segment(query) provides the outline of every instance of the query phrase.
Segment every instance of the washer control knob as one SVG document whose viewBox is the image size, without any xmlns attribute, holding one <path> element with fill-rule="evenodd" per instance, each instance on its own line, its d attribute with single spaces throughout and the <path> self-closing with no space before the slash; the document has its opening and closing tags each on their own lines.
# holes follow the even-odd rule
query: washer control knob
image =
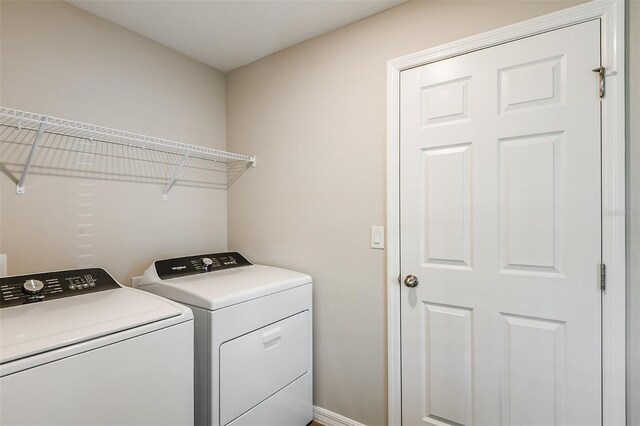
<svg viewBox="0 0 640 426">
<path fill-rule="evenodd" d="M 35 280 L 31 279 L 33 280 L 26 280 L 22 287 L 24 292 L 27 294 L 34 295 L 38 294 L 42 291 L 44 287 L 44 283 L 39 280 Z"/>
<path fill-rule="evenodd" d="M 212 259 L 208 258 L 204 257 L 206 258 L 202 258 L 202 261 L 207 271 L 210 271 L 211 267 L 211 266 L 213 263 Z"/>
</svg>

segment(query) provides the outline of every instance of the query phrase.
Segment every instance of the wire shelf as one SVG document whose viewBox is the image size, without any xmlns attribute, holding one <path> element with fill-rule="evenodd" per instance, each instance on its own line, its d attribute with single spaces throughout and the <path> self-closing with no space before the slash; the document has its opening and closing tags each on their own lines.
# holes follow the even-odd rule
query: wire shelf
<svg viewBox="0 0 640 426">
<path fill-rule="evenodd" d="M 243 155 L 99 126 L 7 108 L 0 106 L 0 142 L 2 146 L 2 163 L 7 171 L 21 174 L 16 191 L 19 195 L 25 192 L 25 181 L 29 172 L 43 174 L 161 183 L 165 184 L 163 199 L 174 185 L 220 188 L 228 188 L 248 167 L 255 166 L 256 160 L 254 156 Z"/>
</svg>

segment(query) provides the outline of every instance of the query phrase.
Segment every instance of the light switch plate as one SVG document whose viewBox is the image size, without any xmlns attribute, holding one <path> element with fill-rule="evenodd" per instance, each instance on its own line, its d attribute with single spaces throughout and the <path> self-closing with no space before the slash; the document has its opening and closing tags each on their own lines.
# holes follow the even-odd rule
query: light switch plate
<svg viewBox="0 0 640 426">
<path fill-rule="evenodd" d="M 371 226 L 371 230 L 370 247 L 373 249 L 384 249 L 385 244 L 384 243 L 385 239 L 384 226 Z"/>
</svg>

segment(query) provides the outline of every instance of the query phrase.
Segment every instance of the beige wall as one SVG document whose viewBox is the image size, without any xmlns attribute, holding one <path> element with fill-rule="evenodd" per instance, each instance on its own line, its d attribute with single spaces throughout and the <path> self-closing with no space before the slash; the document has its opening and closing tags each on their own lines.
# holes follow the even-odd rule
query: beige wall
<svg viewBox="0 0 640 426">
<path fill-rule="evenodd" d="M 243 251 L 254 261 L 284 266 L 309 273 L 314 277 L 315 339 L 315 404 L 369 425 L 386 424 L 385 252 L 369 249 L 369 226 L 385 224 L 386 60 L 570 6 L 568 2 L 416 2 L 403 5 L 285 50 L 232 72 L 228 76 L 228 149 L 255 153 L 260 161 L 253 174 L 246 175 L 229 190 L 229 247 Z"/>
<path fill-rule="evenodd" d="M 627 88 L 629 107 L 627 115 L 628 135 L 628 216 L 628 255 L 627 259 L 628 267 L 628 325 L 627 329 L 628 341 L 628 359 L 627 366 L 628 370 L 627 395 L 628 425 L 640 425 L 640 118 L 640 0 L 627 1 L 627 49 L 628 53 L 627 64 Z"/>
<path fill-rule="evenodd" d="M 0 52 L 1 66 L 0 105 L 222 149 L 226 149 L 226 83 L 224 74 L 145 38 L 94 16 L 63 2 L 1 1 Z M 161 199 L 163 185 L 36 175 L 28 175 L 26 195 L 15 195 L 15 183 L 4 171 L 0 175 L 0 253 L 8 254 L 9 274 L 18 274 L 33 271 L 76 267 L 89 263 L 105 267 L 124 283 L 130 283 L 130 277 L 139 275 L 154 259 L 205 251 L 225 250 L 227 241 L 226 220 L 226 190 L 179 187 L 172 189 L 167 202 Z M 27 154 L 4 144 L 1 148 L 2 162 L 14 163 Z M 80 217 L 81 212 L 91 212 L 92 217 Z M 124 168 L 123 173 L 135 172 Z"/>
</svg>

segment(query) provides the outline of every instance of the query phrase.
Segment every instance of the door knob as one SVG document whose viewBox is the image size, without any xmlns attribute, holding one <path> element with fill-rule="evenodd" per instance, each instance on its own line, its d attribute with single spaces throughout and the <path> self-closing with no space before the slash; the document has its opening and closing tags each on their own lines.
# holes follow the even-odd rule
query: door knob
<svg viewBox="0 0 640 426">
<path fill-rule="evenodd" d="M 418 286 L 419 282 L 417 277 L 414 275 L 407 275 L 404 280 L 404 284 L 408 287 L 410 288 L 414 288 Z"/>
</svg>

